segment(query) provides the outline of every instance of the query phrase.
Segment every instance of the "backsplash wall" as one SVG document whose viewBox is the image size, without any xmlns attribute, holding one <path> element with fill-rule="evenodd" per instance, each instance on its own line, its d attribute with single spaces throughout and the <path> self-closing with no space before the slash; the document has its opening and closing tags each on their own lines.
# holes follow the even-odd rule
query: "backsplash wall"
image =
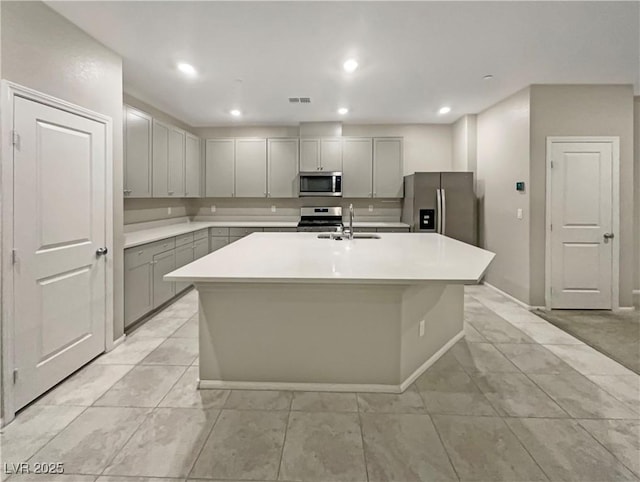
<svg viewBox="0 0 640 482">
<path fill-rule="evenodd" d="M 197 199 L 146 198 L 134 199 L 130 199 L 124 198 L 124 225 L 130 224 L 191 216 L 194 214 L 196 208 L 193 203 Z M 168 212 L 170 207 L 171 213 Z"/>
</svg>

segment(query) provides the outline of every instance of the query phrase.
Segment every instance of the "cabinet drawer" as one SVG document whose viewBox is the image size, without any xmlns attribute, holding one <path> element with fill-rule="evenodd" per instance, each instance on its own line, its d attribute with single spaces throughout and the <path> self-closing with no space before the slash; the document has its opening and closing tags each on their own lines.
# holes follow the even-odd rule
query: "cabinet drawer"
<svg viewBox="0 0 640 482">
<path fill-rule="evenodd" d="M 181 246 L 187 244 L 192 244 L 194 240 L 194 233 L 185 233 L 187 234 L 180 235 L 175 237 L 175 245 L 176 247 Z"/>
<path fill-rule="evenodd" d="M 125 249 L 124 256 L 125 269 L 128 269 L 148 263 L 152 261 L 154 255 L 170 250 L 174 249 L 175 245 L 174 237 L 135 247 Z"/>
<path fill-rule="evenodd" d="M 297 228 L 293 227 L 283 227 L 279 228 L 264 228 L 264 232 L 297 232 Z"/>
<path fill-rule="evenodd" d="M 212 236 L 228 236 L 229 234 L 229 228 L 225 227 L 211 227 L 213 228 L 209 228 L 209 235 Z"/>
<path fill-rule="evenodd" d="M 207 229 L 202 229 L 193 233 L 194 237 L 194 240 L 198 240 L 200 239 L 207 238 L 209 234 L 209 230 Z"/>
<path fill-rule="evenodd" d="M 230 228 L 229 231 L 229 235 L 232 237 L 242 237 L 250 234 L 256 232 L 262 232 L 265 230 L 262 228 L 241 227 L 239 228 Z"/>
</svg>

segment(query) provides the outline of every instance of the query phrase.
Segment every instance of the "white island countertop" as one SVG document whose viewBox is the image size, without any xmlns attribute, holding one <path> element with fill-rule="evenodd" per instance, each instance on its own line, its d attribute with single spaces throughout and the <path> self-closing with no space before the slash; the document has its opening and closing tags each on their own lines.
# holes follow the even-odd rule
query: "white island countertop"
<svg viewBox="0 0 640 482">
<path fill-rule="evenodd" d="M 318 233 L 254 233 L 166 275 L 164 279 L 170 281 L 225 283 L 286 283 L 290 282 L 313 283 L 325 283 L 330 282 L 355 283 L 412 284 L 424 282 L 467 283 L 479 281 L 495 255 L 488 251 L 436 234 L 378 233 L 379 239 L 364 239 L 344 240 L 318 239 Z"/>
</svg>

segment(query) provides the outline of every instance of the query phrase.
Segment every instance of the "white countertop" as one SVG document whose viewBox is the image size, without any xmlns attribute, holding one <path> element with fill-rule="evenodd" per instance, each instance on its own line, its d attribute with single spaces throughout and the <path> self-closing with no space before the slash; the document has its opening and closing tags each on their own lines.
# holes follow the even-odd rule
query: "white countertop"
<svg viewBox="0 0 640 482">
<path fill-rule="evenodd" d="M 380 239 L 331 240 L 318 238 L 316 233 L 254 233 L 166 275 L 164 280 L 173 281 L 206 282 L 301 282 L 314 283 L 333 282 L 356 283 L 411 284 L 423 282 L 442 281 L 451 283 L 478 282 L 495 255 L 487 251 L 437 234 L 401 233 L 379 233 Z"/>
<path fill-rule="evenodd" d="M 198 222 L 180 223 L 136 231 L 128 232 L 124 234 L 124 249 L 129 248 L 149 243 L 171 237 L 213 227 L 233 227 L 256 228 L 293 228 L 297 227 L 297 221 L 208 221 L 204 222 Z M 354 227 L 359 228 L 409 228 L 408 224 L 397 222 L 354 222 Z"/>
</svg>

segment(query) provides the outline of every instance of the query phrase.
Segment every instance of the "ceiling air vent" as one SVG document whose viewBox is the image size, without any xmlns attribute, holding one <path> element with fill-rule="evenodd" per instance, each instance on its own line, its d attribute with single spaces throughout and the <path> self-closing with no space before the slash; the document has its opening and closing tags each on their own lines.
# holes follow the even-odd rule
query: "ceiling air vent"
<svg viewBox="0 0 640 482">
<path fill-rule="evenodd" d="M 295 103 L 293 104 L 302 103 L 308 104 L 311 103 L 311 99 L 308 97 L 290 97 L 289 99 L 289 103 Z"/>
</svg>

